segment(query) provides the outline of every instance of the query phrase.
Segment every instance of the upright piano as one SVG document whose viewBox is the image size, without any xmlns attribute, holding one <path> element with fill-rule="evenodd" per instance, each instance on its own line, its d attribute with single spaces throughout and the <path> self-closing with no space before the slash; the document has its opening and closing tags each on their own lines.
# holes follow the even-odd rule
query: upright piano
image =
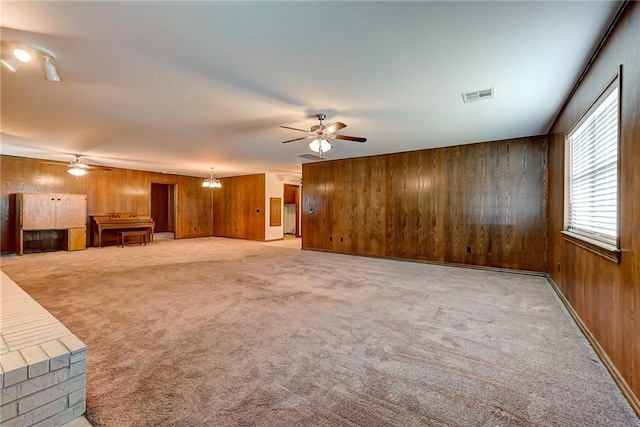
<svg viewBox="0 0 640 427">
<path fill-rule="evenodd" d="M 137 230 L 146 230 L 147 234 L 146 242 L 152 242 L 155 224 L 151 218 L 146 216 L 140 216 L 136 213 L 126 212 L 119 212 L 101 215 L 90 215 L 91 233 L 91 246 L 96 247 L 102 247 L 103 243 L 114 242 L 118 231 Z"/>
</svg>

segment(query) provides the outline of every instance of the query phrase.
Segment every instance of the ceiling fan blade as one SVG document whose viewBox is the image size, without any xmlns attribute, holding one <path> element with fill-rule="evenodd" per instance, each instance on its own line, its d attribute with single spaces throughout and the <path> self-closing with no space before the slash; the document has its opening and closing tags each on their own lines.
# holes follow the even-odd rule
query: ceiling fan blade
<svg viewBox="0 0 640 427">
<path fill-rule="evenodd" d="M 285 141 L 282 141 L 282 143 L 287 143 L 294 142 L 306 139 L 309 137 L 300 137 L 302 138 L 297 138 Z"/>
<path fill-rule="evenodd" d="M 330 137 L 333 138 L 342 140 L 346 140 L 350 141 L 363 143 L 366 142 L 367 138 L 349 136 L 343 135 L 334 135 Z"/>
<path fill-rule="evenodd" d="M 54 165 L 61 166 L 69 166 L 69 162 L 65 162 L 47 161 L 41 161 L 42 164 Z"/>
<path fill-rule="evenodd" d="M 326 128 L 326 132 L 329 133 L 334 133 L 348 126 L 344 123 L 338 122 L 335 123 Z"/>
<path fill-rule="evenodd" d="M 308 130 L 304 130 L 291 127 L 285 126 L 279 126 L 279 127 L 292 130 L 308 133 L 310 132 Z"/>
<path fill-rule="evenodd" d="M 60 166 L 63 166 L 69 168 L 75 167 L 83 169 L 93 170 L 112 171 L 112 169 L 108 167 L 100 166 L 94 166 L 85 164 L 85 163 L 74 161 L 70 163 L 68 162 L 46 161 L 41 161 L 41 164 Z"/>
</svg>

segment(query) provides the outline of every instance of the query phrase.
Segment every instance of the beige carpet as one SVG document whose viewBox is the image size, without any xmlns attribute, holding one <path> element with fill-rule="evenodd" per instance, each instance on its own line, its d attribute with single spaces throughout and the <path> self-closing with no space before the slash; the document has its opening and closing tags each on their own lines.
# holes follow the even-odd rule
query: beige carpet
<svg viewBox="0 0 640 427">
<path fill-rule="evenodd" d="M 109 247 L 76 252 L 56 252 L 2 258 L 2 269 L 89 345 L 87 405 L 89 420 L 100 426 L 634 426 L 640 426 L 639 421 L 546 282 L 540 277 L 295 250 L 290 242 L 261 243 L 214 238 L 164 240 L 145 246 Z"/>
</svg>

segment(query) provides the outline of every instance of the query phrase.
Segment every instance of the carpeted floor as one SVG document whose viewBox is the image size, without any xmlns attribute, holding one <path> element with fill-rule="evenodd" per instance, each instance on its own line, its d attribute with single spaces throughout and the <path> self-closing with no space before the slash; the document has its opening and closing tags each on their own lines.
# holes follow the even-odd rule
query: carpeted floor
<svg viewBox="0 0 640 427">
<path fill-rule="evenodd" d="M 109 247 L 76 252 L 56 252 L 2 258 L 2 269 L 89 346 L 87 405 L 90 422 L 101 426 L 609 426 L 640 426 L 638 420 L 544 278 L 531 276 L 295 250 L 291 241 L 264 243 L 215 238 L 161 240 L 147 246 Z"/>
</svg>

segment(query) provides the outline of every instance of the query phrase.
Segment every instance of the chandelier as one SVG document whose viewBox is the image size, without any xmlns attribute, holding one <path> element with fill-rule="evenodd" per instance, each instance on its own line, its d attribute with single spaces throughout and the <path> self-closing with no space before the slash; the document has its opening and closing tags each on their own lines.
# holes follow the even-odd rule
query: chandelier
<svg viewBox="0 0 640 427">
<path fill-rule="evenodd" d="M 202 184 L 202 187 L 209 188 L 220 188 L 222 187 L 221 183 L 218 179 L 213 176 L 213 173 L 214 167 L 210 167 L 210 176 L 207 178 L 205 178 Z"/>
</svg>

